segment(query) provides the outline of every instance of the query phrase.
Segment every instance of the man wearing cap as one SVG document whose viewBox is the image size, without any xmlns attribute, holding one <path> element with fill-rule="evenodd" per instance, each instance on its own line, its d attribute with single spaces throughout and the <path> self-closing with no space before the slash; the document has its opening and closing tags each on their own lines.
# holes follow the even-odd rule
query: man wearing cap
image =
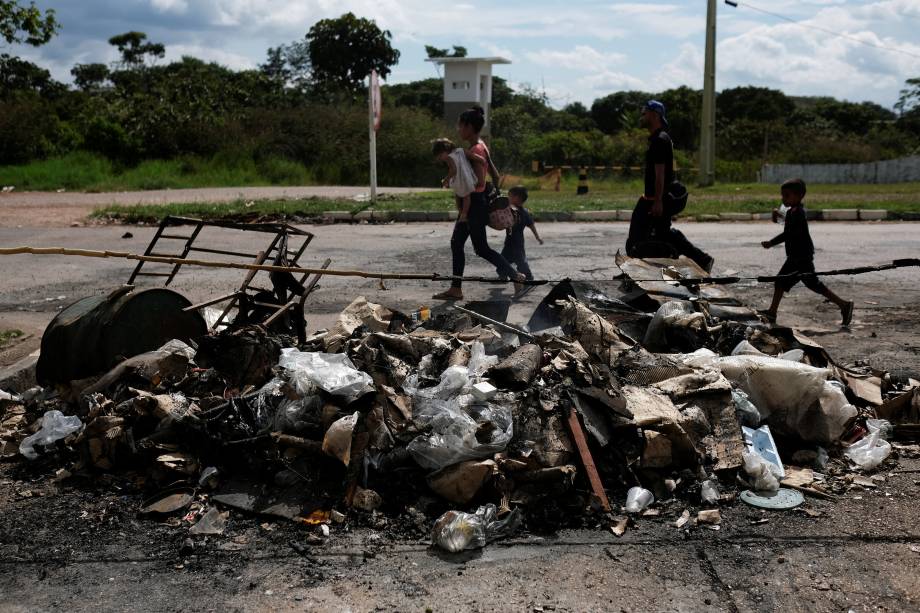
<svg viewBox="0 0 920 613">
<path fill-rule="evenodd" d="M 638 257 L 654 255 L 643 251 L 643 244 L 651 240 L 668 244 L 681 255 L 686 255 L 707 271 L 712 270 L 713 258 L 693 245 L 681 232 L 671 227 L 671 217 L 673 213 L 668 211 L 668 191 L 674 182 L 673 143 L 666 130 L 668 126 L 664 104 L 656 100 L 649 100 L 642 110 L 639 124 L 649 130 L 649 144 L 645 158 L 644 191 L 633 211 L 626 247 L 627 255 Z"/>
</svg>

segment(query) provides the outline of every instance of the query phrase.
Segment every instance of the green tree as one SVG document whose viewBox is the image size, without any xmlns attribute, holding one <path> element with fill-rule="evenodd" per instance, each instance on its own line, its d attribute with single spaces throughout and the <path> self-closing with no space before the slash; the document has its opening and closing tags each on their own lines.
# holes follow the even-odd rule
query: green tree
<svg viewBox="0 0 920 613">
<path fill-rule="evenodd" d="M 259 69 L 265 76 L 274 81 L 277 81 L 283 84 L 287 83 L 291 76 L 291 71 L 288 65 L 284 44 L 277 47 L 272 47 L 267 50 L 266 59 L 264 63 L 259 65 Z"/>
<path fill-rule="evenodd" d="M 100 90 L 110 75 L 110 70 L 105 64 L 99 63 L 90 63 L 88 64 L 77 64 L 71 70 L 71 74 L 74 78 L 75 85 L 80 89 L 87 92 Z"/>
<path fill-rule="evenodd" d="M 624 130 L 630 130 L 638 125 L 638 110 L 653 96 L 647 92 L 635 91 L 627 91 L 625 92 L 616 92 L 604 97 L 595 100 L 591 107 L 591 116 L 598 127 L 603 133 L 614 134 Z"/>
<path fill-rule="evenodd" d="M 288 44 L 268 49 L 266 62 L 258 67 L 261 73 L 274 82 L 284 87 L 291 88 L 303 93 L 309 91 L 312 83 L 312 72 L 308 46 L 305 39 Z"/>
<path fill-rule="evenodd" d="M 905 84 L 905 88 L 900 91 L 900 95 L 898 100 L 894 107 L 902 117 L 906 113 L 920 106 L 920 76 L 906 80 Z"/>
<path fill-rule="evenodd" d="M 785 119 L 795 111 L 795 102 L 781 91 L 762 87 L 744 86 L 724 90 L 718 94 L 716 101 L 717 117 L 720 122 L 731 122 L 741 119 L 768 121 Z"/>
<path fill-rule="evenodd" d="M 908 79 L 905 84 L 905 88 L 900 92 L 900 96 L 895 106 L 899 114 L 897 121 L 897 127 L 906 133 L 913 135 L 913 141 L 910 151 L 914 153 L 920 152 L 920 143 L 916 142 L 920 139 L 920 77 Z"/>
<path fill-rule="evenodd" d="M 135 31 L 130 31 L 110 38 L 108 42 L 117 48 L 122 57 L 121 64 L 124 69 L 136 69 L 144 66 L 148 56 L 151 61 L 165 57 L 165 46 L 160 43 L 148 42 L 146 33 Z"/>
<path fill-rule="evenodd" d="M 413 107 L 426 109 L 434 117 L 439 118 L 443 116 L 444 109 L 443 98 L 443 80 L 436 78 L 431 78 L 408 83 L 383 86 L 383 96 L 386 103 L 396 106 Z"/>
<path fill-rule="evenodd" d="M 591 117 L 590 111 L 583 103 L 576 101 L 566 105 L 562 110 L 566 113 L 570 114 L 580 119 L 590 119 Z"/>
<path fill-rule="evenodd" d="M 49 42 L 60 27 L 55 18 L 55 13 L 53 9 L 49 9 L 43 12 L 32 3 L 25 7 L 17 0 L 0 0 L 0 36 L 8 44 L 26 44 L 34 46 L 39 46 Z"/>
<path fill-rule="evenodd" d="M 873 102 L 854 103 L 846 101 L 840 101 L 830 97 L 821 97 L 815 103 L 813 110 L 815 114 L 835 124 L 843 132 L 853 134 L 866 135 L 873 126 L 881 122 L 892 121 L 897 117 L 893 112 Z"/>
<path fill-rule="evenodd" d="M 7 54 L 1 54 L 0 59 L 0 98 L 8 99 L 19 93 L 29 93 L 50 96 L 61 93 L 65 90 L 64 86 L 52 79 L 49 71 L 35 64 Z"/>
<path fill-rule="evenodd" d="M 514 93 L 513 89 L 508 84 L 506 80 L 500 77 L 493 76 L 492 85 L 492 101 L 491 105 L 493 109 L 501 107 L 510 103 L 513 97 Z"/>
<path fill-rule="evenodd" d="M 667 131 L 672 138 L 676 148 L 687 150 L 697 150 L 699 140 L 702 103 L 702 92 L 685 86 L 674 89 L 670 89 L 655 95 L 657 99 L 665 105 L 669 126 Z"/>
<path fill-rule="evenodd" d="M 467 57 L 468 52 L 466 47 L 460 46 L 452 46 L 453 51 L 452 52 L 445 48 L 438 48 L 429 45 L 425 45 L 425 50 L 428 58 L 436 58 L 455 57 L 460 58 Z"/>
<path fill-rule="evenodd" d="M 313 83 L 320 89 L 327 92 L 345 91 L 355 95 L 362 87 L 366 78 L 374 68 L 383 79 L 398 61 L 400 53 L 389 44 L 392 37 L 390 32 L 379 28 L 374 21 L 358 17 L 349 12 L 336 19 L 324 19 L 313 25 L 306 36 L 306 40 L 312 71 Z"/>
</svg>

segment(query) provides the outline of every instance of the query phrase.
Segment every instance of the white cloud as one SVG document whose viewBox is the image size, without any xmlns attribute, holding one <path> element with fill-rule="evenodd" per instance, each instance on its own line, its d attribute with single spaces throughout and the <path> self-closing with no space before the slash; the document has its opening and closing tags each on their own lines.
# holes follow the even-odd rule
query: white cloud
<svg viewBox="0 0 920 613">
<path fill-rule="evenodd" d="M 390 83 L 433 76 L 435 71 L 424 60 L 423 44 L 467 46 L 471 55 L 502 55 L 515 63 L 497 68 L 497 74 L 517 80 L 544 84 L 554 100 L 578 99 L 585 102 L 616 89 L 633 88 L 655 91 L 684 84 L 700 87 L 705 1 L 667 0 L 653 4 L 632 0 L 594 0 L 562 5 L 551 0 L 378 0 L 79 0 L 40 0 L 43 7 L 56 9 L 64 29 L 50 44 L 37 49 L 18 47 L 12 51 L 50 69 L 56 78 L 66 80 L 74 63 L 114 61 L 116 52 L 104 42 L 115 33 L 139 29 L 166 46 L 169 59 L 186 53 L 234 67 L 250 67 L 264 60 L 265 48 L 301 38 L 318 19 L 336 17 L 347 11 L 373 20 L 393 34 L 394 46 L 402 52 L 400 63 L 391 75 Z M 916 33 L 920 18 L 920 0 L 751 0 L 754 5 L 800 21 L 804 27 L 779 20 L 740 5 L 737 9 L 718 4 L 718 88 L 752 84 L 783 89 L 793 94 L 828 95 L 893 104 L 905 79 L 916 76 L 919 58 L 879 49 L 821 32 L 819 26 L 877 45 L 900 48 L 920 54 Z"/>
<path fill-rule="evenodd" d="M 529 61 L 542 66 L 585 72 L 597 72 L 610 70 L 611 65 L 623 64 L 626 60 L 626 56 L 622 53 L 612 52 L 601 52 L 588 45 L 577 45 L 571 51 L 543 50 L 536 52 L 529 52 L 524 55 Z"/>
<path fill-rule="evenodd" d="M 178 14 L 183 14 L 187 12 L 188 8 L 188 4 L 186 0 L 151 0 L 151 5 L 157 10 L 165 13 L 172 12 Z"/>
<path fill-rule="evenodd" d="M 888 36 L 881 37 L 871 29 L 872 21 L 895 11 L 909 10 L 920 3 L 900 0 L 885 0 L 860 7 L 830 6 L 795 24 L 786 22 L 759 25 L 743 33 L 723 39 L 718 45 L 717 64 L 719 88 L 748 84 L 762 85 L 781 89 L 795 95 L 830 95 L 850 99 L 893 100 L 905 79 L 916 72 L 918 58 L 902 53 L 872 47 L 861 43 L 900 49 L 920 56 L 920 46 Z M 836 36 L 823 30 L 841 33 L 847 37 Z"/>
<path fill-rule="evenodd" d="M 621 90 L 648 90 L 648 81 L 636 77 L 630 74 L 618 71 L 606 70 L 590 76 L 579 78 L 576 83 L 583 89 L 576 98 L 589 102 L 597 97 Z"/>
<path fill-rule="evenodd" d="M 510 48 L 497 45 L 487 41 L 485 42 L 480 41 L 479 46 L 485 49 L 489 55 L 503 57 L 514 62 L 516 55 Z"/>
<path fill-rule="evenodd" d="M 684 38 L 698 35 L 705 27 L 705 14 L 684 12 L 688 5 L 649 3 L 619 3 L 608 6 L 614 17 L 626 22 L 623 26 L 632 31 L 638 31 L 645 35 L 658 34 L 673 38 Z"/>
</svg>

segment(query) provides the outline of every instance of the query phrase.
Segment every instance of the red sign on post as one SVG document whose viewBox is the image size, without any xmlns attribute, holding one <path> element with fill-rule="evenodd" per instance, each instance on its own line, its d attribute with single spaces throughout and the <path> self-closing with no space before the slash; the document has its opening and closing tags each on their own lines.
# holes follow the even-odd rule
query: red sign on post
<svg viewBox="0 0 920 613">
<path fill-rule="evenodd" d="M 373 128 L 375 132 L 379 131 L 382 112 L 382 103 L 379 77 L 377 71 L 373 70 L 370 76 L 370 91 Z"/>
</svg>

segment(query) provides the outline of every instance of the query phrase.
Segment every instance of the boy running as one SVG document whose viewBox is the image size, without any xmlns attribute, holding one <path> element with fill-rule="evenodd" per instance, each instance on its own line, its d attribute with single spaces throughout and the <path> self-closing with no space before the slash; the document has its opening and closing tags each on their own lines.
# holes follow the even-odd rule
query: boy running
<svg viewBox="0 0 920 613">
<path fill-rule="evenodd" d="M 785 215 L 784 231 L 769 241 L 763 241 L 762 246 L 767 249 L 784 242 L 787 258 L 777 275 L 803 274 L 801 278 L 793 277 L 776 281 L 772 303 L 768 310 L 763 313 L 771 322 L 775 322 L 779 305 L 784 296 L 800 279 L 806 287 L 830 300 L 840 308 L 843 326 L 848 326 L 852 319 L 854 305 L 853 301 L 845 301 L 828 288 L 815 274 L 813 241 L 810 236 L 803 200 L 806 192 L 805 182 L 801 179 L 790 179 L 781 185 L 782 202 L 788 209 Z M 780 211 L 773 209 L 774 221 L 778 218 Z"/>
</svg>

